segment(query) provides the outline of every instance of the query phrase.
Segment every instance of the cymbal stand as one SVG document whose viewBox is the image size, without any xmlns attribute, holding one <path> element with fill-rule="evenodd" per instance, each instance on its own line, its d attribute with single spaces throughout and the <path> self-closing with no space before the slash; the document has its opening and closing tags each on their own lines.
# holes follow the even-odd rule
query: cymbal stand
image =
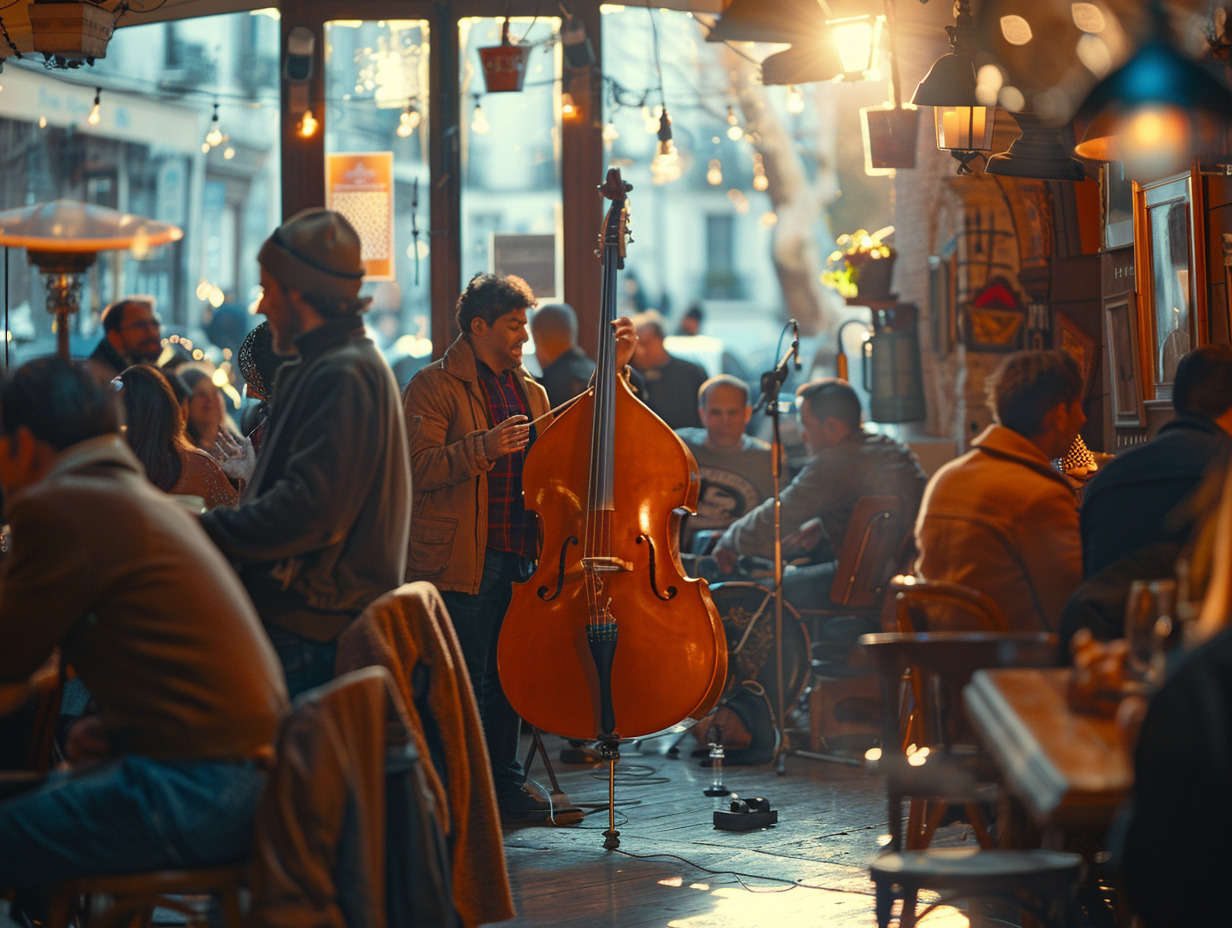
<svg viewBox="0 0 1232 928">
<path fill-rule="evenodd" d="M 776 747 L 776 770 L 779 775 L 785 774 L 785 759 L 790 747 L 785 721 L 783 674 L 783 569 L 781 527 L 781 471 L 782 445 L 781 441 L 779 392 L 788 375 L 789 365 L 794 360 L 795 369 L 800 370 L 799 349 L 799 332 L 796 320 L 791 318 L 788 323 L 794 333 L 792 343 L 775 368 L 763 374 L 761 380 L 762 393 L 755 407 L 755 411 L 764 405 L 766 413 L 772 419 L 772 444 L 774 571 L 774 646 L 776 677 L 774 713 L 774 722 L 779 735 Z"/>
</svg>

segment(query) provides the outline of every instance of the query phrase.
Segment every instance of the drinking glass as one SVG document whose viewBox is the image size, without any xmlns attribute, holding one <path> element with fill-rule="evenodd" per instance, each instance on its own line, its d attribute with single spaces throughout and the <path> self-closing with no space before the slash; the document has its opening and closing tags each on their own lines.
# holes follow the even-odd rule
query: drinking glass
<svg viewBox="0 0 1232 928">
<path fill-rule="evenodd" d="M 1138 579 L 1131 583 L 1125 614 L 1125 636 L 1128 642 L 1127 669 L 1134 678 L 1151 685 L 1162 682 L 1165 657 L 1162 638 L 1167 637 L 1173 623 L 1176 598 L 1176 581 L 1168 579 L 1147 581 Z"/>
</svg>

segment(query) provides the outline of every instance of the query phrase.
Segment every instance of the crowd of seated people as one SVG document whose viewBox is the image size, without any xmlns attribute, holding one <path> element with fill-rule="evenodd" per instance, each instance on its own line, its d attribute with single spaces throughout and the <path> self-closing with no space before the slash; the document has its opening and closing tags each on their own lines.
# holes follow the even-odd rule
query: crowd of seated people
<svg viewBox="0 0 1232 928">
<path fill-rule="evenodd" d="M 506 823 L 543 822 L 550 812 L 517 760 L 519 724 L 501 691 L 493 651 L 513 583 L 524 579 L 536 555 L 534 525 L 521 503 L 521 463 L 555 402 L 520 364 L 534 295 L 518 277 L 479 275 L 458 299 L 459 338 L 401 392 L 387 363 L 364 332 L 358 236 L 337 212 L 309 209 L 278 228 L 260 252 L 265 324 L 239 357 L 261 409 L 255 449 L 235 451 L 220 392 L 207 372 L 190 366 L 175 376 L 155 368 L 146 336 L 159 331 L 151 302 L 116 303 L 91 370 L 48 360 L 27 364 L 0 389 L 0 474 L 13 541 L 0 580 L 0 682 L 19 682 L 51 656 L 71 665 L 98 705 L 98 740 L 106 760 L 88 775 L 64 772 L 43 786 L 0 802 L 0 890 L 15 888 L 32 912 L 52 882 L 116 862 L 132 870 L 242 859 L 276 727 L 292 698 L 334 677 L 338 637 L 372 601 L 411 578 L 439 586 L 458 635 L 490 755 L 494 795 Z M 824 604 L 851 508 L 862 495 L 899 495 L 914 518 L 918 576 L 980 589 L 1001 605 L 1011 629 L 1121 636 L 1125 589 L 1133 578 L 1173 575 L 1206 522 L 1195 503 L 1204 481 L 1222 484 L 1232 446 L 1232 347 L 1207 345 L 1180 360 L 1173 395 L 1177 416 L 1154 440 L 1118 456 L 1087 484 L 1080 500 L 1055 466 L 1084 426 L 1082 372 L 1066 351 L 1025 351 L 1007 357 L 987 383 L 994 423 L 929 480 L 905 445 L 864 428 L 858 395 L 844 380 L 815 379 L 798 390 L 798 413 L 811 457 L 797 475 L 783 475 L 781 542 L 813 563 L 784 577 L 789 598 Z M 1197 881 L 1227 830 L 1216 816 L 1195 833 L 1195 853 L 1174 856 L 1168 893 L 1147 893 L 1146 850 L 1168 846 L 1168 825 L 1194 817 L 1196 803 L 1182 798 L 1177 777 L 1215 799 L 1232 747 L 1219 721 L 1232 707 L 1225 632 L 1181 662 L 1148 711 L 1138 748 L 1139 779 L 1124 870 L 1149 926 L 1169 924 L 1183 897 L 1206 917 Z M 742 493 L 737 512 L 706 508 L 691 528 L 717 528 L 714 578 L 734 578 L 742 555 L 774 555 L 770 448 L 747 436 L 748 387 L 733 377 L 689 377 L 688 418 L 680 396 L 662 397 L 671 358 L 635 353 L 634 325 L 620 320 L 618 362 L 640 361 L 651 398 L 695 425 L 680 432 L 703 466 L 703 503 L 720 491 Z M 227 808 L 212 825 L 168 839 L 118 812 L 133 772 L 172 806 L 206 791 Z M 576 392 L 591 368 L 577 347 L 571 312 L 549 309 Z M 72 816 L 47 806 L 66 777 L 84 798 Z M 196 519 L 166 497 L 201 496 L 208 511 Z M 157 630 L 187 635 L 193 648 L 162 647 Z M 43 632 L 30 637 L 22 618 L 32 610 L 47 618 Z M 84 827 L 102 836 L 83 850 L 68 847 Z M 81 511 L 95 513 L 108 532 L 86 531 Z M 1198 592 L 1224 567 L 1208 558 Z M 130 628 L 116 641 L 100 619 Z M 210 616 L 187 603 L 186 583 Z M 186 409 L 176 400 L 176 376 L 186 391 Z M 218 462 L 243 456 L 240 473 Z M 105 378 L 103 362 L 125 364 Z M 48 555 L 67 546 L 75 558 Z"/>
</svg>

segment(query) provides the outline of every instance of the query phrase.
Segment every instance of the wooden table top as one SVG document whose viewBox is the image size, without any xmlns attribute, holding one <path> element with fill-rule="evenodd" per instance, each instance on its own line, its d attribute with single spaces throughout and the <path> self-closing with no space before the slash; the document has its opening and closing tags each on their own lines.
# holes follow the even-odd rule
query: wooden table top
<svg viewBox="0 0 1232 928">
<path fill-rule="evenodd" d="M 1132 759 L 1114 717 L 1073 711 L 1066 697 L 1070 668 L 1023 669 L 1013 668 L 977 670 L 963 694 L 969 716 L 1003 773 L 1008 788 L 1020 798 L 1041 827 L 1106 827 L 1127 795 L 1133 781 Z"/>
</svg>

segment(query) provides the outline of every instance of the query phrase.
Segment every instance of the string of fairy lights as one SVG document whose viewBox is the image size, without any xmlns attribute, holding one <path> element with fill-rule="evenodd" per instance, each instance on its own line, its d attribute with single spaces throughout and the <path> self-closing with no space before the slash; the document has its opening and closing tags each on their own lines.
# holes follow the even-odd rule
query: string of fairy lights
<svg viewBox="0 0 1232 928">
<path fill-rule="evenodd" d="M 632 90 L 610 75 L 601 75 L 605 106 L 608 116 L 601 131 L 605 146 L 612 149 L 620 137 L 615 113 L 623 109 L 640 110 L 644 130 L 658 139 L 650 167 L 653 181 L 660 185 L 680 178 L 683 168 L 668 107 L 659 55 L 659 35 L 653 12 L 648 10 L 653 37 L 654 75 L 647 88 Z M 427 45 L 404 36 L 417 30 L 409 29 L 382 48 L 363 47 L 355 50 L 357 80 L 354 93 L 345 93 L 338 99 L 318 101 L 318 105 L 397 109 L 396 123 L 391 117 L 391 133 L 398 138 L 409 139 L 422 127 L 433 95 L 412 93 L 394 108 L 370 95 L 380 86 L 381 72 L 390 58 L 412 73 L 415 65 L 404 63 L 404 56 L 422 56 Z M 237 153 L 230 134 L 223 129 L 224 107 L 258 108 L 279 106 L 275 88 L 271 88 L 267 99 L 191 90 L 176 95 L 181 99 L 195 96 L 212 109 L 200 148 L 205 155 L 217 149 L 223 158 L 230 161 Z M 718 108 L 725 111 L 726 137 L 733 142 L 748 141 L 753 190 L 761 192 L 769 187 L 754 125 L 743 123 L 731 102 Z M 705 178 L 713 187 L 723 185 L 725 174 L 719 136 L 715 134 L 713 150 L 707 157 L 704 143 L 697 144 L 693 153 L 706 167 Z M 468 127 L 474 136 L 485 136 L 492 127 L 483 105 L 486 93 L 467 93 L 471 103 Z M 564 85 L 567 78 L 558 76 L 548 81 L 526 83 L 527 88 L 549 83 L 561 86 L 558 98 L 562 121 L 578 120 L 583 114 Z M 694 98 L 681 100 L 677 92 L 673 97 L 673 109 L 715 111 L 713 96 L 692 89 Z M 784 102 L 787 113 L 795 116 L 805 111 L 805 98 L 799 87 L 786 86 Z M 302 113 L 295 129 L 303 138 L 315 135 L 321 124 L 311 106 Z M 93 104 L 85 121 L 92 126 L 98 126 L 105 93 L 102 86 L 94 86 Z M 546 50 L 561 41 L 561 32 L 554 30 L 549 39 L 529 44 Z M 740 207 L 740 192 L 728 193 Z M 46 127 L 45 117 L 38 124 Z"/>
</svg>

